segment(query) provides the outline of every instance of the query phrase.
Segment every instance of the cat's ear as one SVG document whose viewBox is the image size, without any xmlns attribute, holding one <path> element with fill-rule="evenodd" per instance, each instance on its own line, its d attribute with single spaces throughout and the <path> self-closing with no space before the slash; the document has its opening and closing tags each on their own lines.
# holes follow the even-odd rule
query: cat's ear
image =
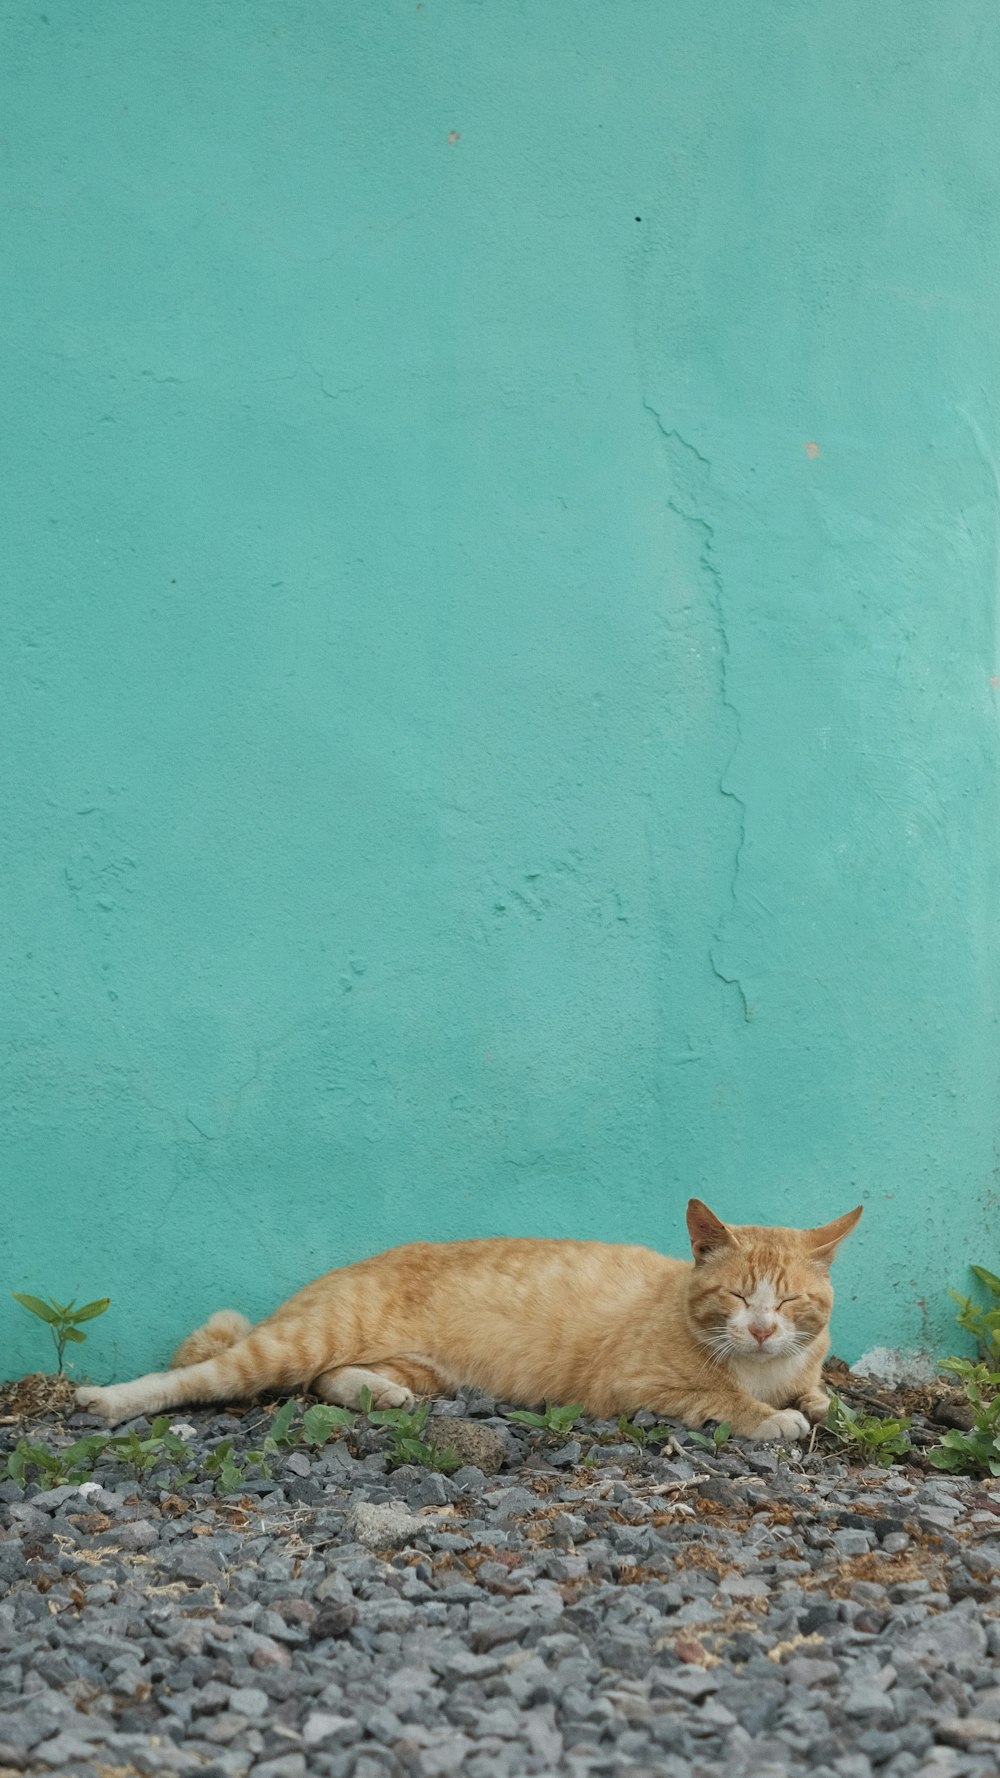
<svg viewBox="0 0 1000 1778">
<path fill-rule="evenodd" d="M 729 1228 L 700 1199 L 692 1198 L 687 1206 L 687 1225 L 695 1261 L 700 1262 L 721 1249 L 737 1247 L 737 1242 Z"/>
<path fill-rule="evenodd" d="M 802 1238 L 811 1258 L 824 1265 L 830 1265 L 839 1244 L 855 1227 L 863 1212 L 863 1205 L 825 1225 L 802 1232 Z"/>
</svg>

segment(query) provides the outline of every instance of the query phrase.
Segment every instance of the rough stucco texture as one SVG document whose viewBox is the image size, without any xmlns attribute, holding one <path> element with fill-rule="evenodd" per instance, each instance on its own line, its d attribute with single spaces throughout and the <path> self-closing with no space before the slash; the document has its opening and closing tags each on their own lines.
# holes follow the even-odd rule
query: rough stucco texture
<svg viewBox="0 0 1000 1778">
<path fill-rule="evenodd" d="M 468 0 L 122 5 L 115 0 L 6 1 L 2 19 L 5 644 L 2 653 L 2 1368 L 43 1362 L 46 1334 L 10 1303 L 8 1288 L 113 1296 L 82 1357 L 99 1378 L 159 1361 L 185 1327 L 222 1302 L 258 1313 L 318 1270 L 404 1238 L 524 1231 L 642 1240 L 679 1251 L 691 1191 L 736 1220 L 822 1220 L 864 1199 L 868 1216 L 841 1262 L 836 1346 L 953 1344 L 948 1293 L 972 1258 L 996 1265 L 998 589 L 998 21 L 994 2 L 716 0 Z"/>
</svg>

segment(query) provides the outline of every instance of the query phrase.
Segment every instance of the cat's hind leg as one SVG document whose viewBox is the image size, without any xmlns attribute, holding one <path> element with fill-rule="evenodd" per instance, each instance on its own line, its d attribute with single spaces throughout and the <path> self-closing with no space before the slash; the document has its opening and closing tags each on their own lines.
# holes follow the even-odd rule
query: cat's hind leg
<svg viewBox="0 0 1000 1778">
<path fill-rule="evenodd" d="M 373 1407 L 377 1409 L 397 1408 L 412 1409 L 417 1396 L 428 1396 L 444 1392 L 448 1383 L 432 1366 L 405 1360 L 376 1361 L 377 1367 L 345 1366 L 329 1369 L 314 1379 L 310 1387 L 324 1402 L 349 1408 L 360 1408 L 362 1391 L 366 1389 L 371 1393 Z"/>
<path fill-rule="evenodd" d="M 415 1403 L 415 1396 L 408 1388 L 397 1383 L 382 1372 L 360 1366 L 344 1366 L 321 1373 L 312 1383 L 311 1389 L 323 1402 L 350 1409 L 361 1408 L 363 1391 L 369 1391 L 374 1409 L 412 1409 Z"/>
<path fill-rule="evenodd" d="M 150 1373 L 132 1381 L 103 1387 L 79 1387 L 75 1393 L 78 1406 L 99 1415 L 111 1424 L 197 1402 L 245 1400 L 264 1390 L 302 1386 L 314 1375 L 325 1355 L 320 1337 L 296 1324 L 286 1324 L 281 1331 L 264 1323 L 215 1356 L 179 1366 L 168 1371 Z"/>
</svg>

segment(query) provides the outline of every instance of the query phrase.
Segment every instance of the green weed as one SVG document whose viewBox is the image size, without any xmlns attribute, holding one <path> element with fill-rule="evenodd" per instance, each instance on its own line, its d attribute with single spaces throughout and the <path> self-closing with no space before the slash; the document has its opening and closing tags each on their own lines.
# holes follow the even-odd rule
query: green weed
<svg viewBox="0 0 1000 1778">
<path fill-rule="evenodd" d="M 423 1402 L 415 1410 L 395 1409 L 374 1410 L 371 1392 L 365 1388 L 361 1393 L 361 1408 L 370 1424 L 386 1428 L 391 1436 L 387 1459 L 391 1468 L 414 1464 L 447 1474 L 460 1467 L 461 1459 L 453 1446 L 438 1446 L 422 1438 L 430 1413 L 430 1402 Z"/>
<path fill-rule="evenodd" d="M 980 1355 L 987 1365 L 996 1365 L 1000 1360 L 1000 1278 L 982 1266 L 973 1265 L 969 1268 L 990 1293 L 993 1302 L 986 1307 L 954 1290 L 949 1293 L 959 1305 L 957 1323 L 975 1337 Z"/>
<path fill-rule="evenodd" d="M 834 1393 L 830 1399 L 825 1427 L 844 1444 L 856 1445 L 879 1466 L 889 1467 L 896 1456 L 903 1455 L 912 1448 L 908 1433 L 909 1417 L 893 1419 L 858 1413 Z"/>
<path fill-rule="evenodd" d="M 27 1310 L 48 1325 L 56 1347 L 58 1372 L 62 1375 L 65 1345 L 84 1343 L 87 1337 L 80 1329 L 80 1324 L 93 1319 L 106 1312 L 111 1299 L 106 1296 L 76 1308 L 75 1299 L 65 1305 L 50 1297 L 46 1300 L 25 1293 L 11 1292 L 15 1299 Z"/>
<path fill-rule="evenodd" d="M 301 1426 L 301 1437 L 305 1443 L 315 1446 L 324 1445 L 332 1436 L 355 1424 L 355 1413 L 341 1407 L 325 1404 L 315 1404 L 304 1413 Z"/>
<path fill-rule="evenodd" d="M 730 1422 L 720 1422 L 712 1432 L 707 1434 L 695 1429 L 690 1428 L 686 1429 L 686 1439 L 691 1440 L 707 1449 L 715 1451 L 721 1450 L 732 1435 L 732 1427 Z"/>
<path fill-rule="evenodd" d="M 648 1427 L 640 1425 L 637 1421 L 631 1420 L 623 1413 L 619 1418 L 617 1424 L 617 1433 L 620 1440 L 632 1443 L 641 1449 L 650 1443 L 665 1443 L 676 1436 L 676 1429 L 673 1425 L 659 1424 Z"/>
<path fill-rule="evenodd" d="M 31 1472 L 48 1487 L 80 1483 L 92 1475 L 95 1462 L 109 1442 L 106 1434 L 92 1433 L 59 1451 L 21 1437 L 6 1459 L 6 1476 L 23 1486 L 32 1479 Z"/>
<path fill-rule="evenodd" d="M 952 1428 L 943 1434 L 938 1444 L 928 1452 L 928 1459 L 936 1468 L 953 1473 L 989 1473 L 1000 1476 L 1000 1394 L 994 1392 L 1000 1384 L 1000 1371 L 991 1371 L 987 1365 L 953 1357 L 942 1368 L 958 1377 L 962 1382 L 966 1397 L 973 1409 L 973 1427 L 967 1432 Z"/>
<path fill-rule="evenodd" d="M 509 1419 L 534 1429 L 543 1430 L 564 1438 L 574 1427 L 584 1411 L 584 1404 L 576 1403 L 561 1405 L 547 1402 L 543 1413 L 539 1414 L 523 1410 L 512 1410 L 509 1415 Z"/>
<path fill-rule="evenodd" d="M 171 1431 L 169 1419 L 164 1415 L 154 1420 L 148 1434 L 144 1436 L 134 1431 L 105 1439 L 103 1449 L 117 1457 L 130 1470 L 137 1481 L 141 1481 L 146 1474 L 167 1461 L 175 1465 L 179 1459 L 187 1460 L 190 1454 L 189 1449 L 183 1438 Z M 191 1480 L 194 1472 L 177 1477 L 178 1483 Z"/>
</svg>

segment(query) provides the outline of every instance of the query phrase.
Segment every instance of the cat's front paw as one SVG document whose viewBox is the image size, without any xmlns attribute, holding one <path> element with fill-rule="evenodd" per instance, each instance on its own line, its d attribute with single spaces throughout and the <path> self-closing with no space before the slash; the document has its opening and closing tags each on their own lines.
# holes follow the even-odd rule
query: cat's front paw
<svg viewBox="0 0 1000 1778">
<path fill-rule="evenodd" d="M 137 1403 L 130 1393 L 128 1385 L 111 1385 L 106 1387 L 92 1386 L 81 1386 L 76 1389 L 75 1396 L 77 1407 L 100 1417 L 111 1425 L 135 1416 L 143 1411 L 141 1402 Z"/>
<path fill-rule="evenodd" d="M 776 1411 L 759 1424 L 750 1436 L 757 1441 L 797 1441 L 809 1437 L 810 1425 L 804 1414 L 795 1409 L 788 1408 Z"/>
<path fill-rule="evenodd" d="M 819 1391 L 814 1391 L 799 1398 L 798 1407 L 812 1425 L 825 1425 L 830 1403 L 829 1398 L 826 1394 Z"/>
<path fill-rule="evenodd" d="M 113 1417 L 106 1399 L 108 1391 L 100 1387 L 81 1386 L 76 1389 L 75 1398 L 77 1407 L 85 1411 L 109 1420 Z"/>
</svg>

